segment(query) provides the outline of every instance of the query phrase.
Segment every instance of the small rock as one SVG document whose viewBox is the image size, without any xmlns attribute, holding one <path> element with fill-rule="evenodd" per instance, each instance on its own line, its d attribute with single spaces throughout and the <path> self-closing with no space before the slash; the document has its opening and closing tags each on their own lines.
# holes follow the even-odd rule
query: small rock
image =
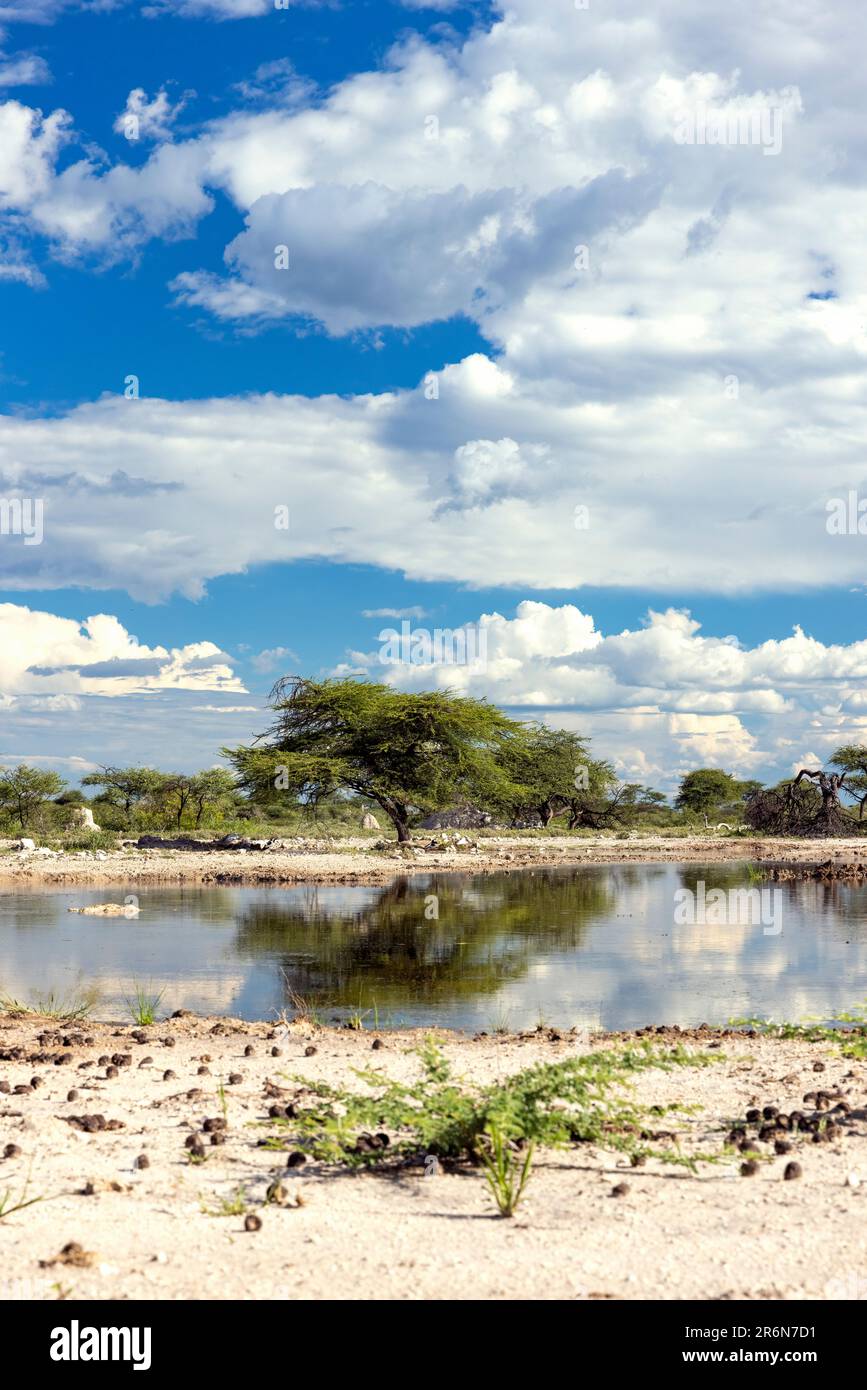
<svg viewBox="0 0 867 1390">
<path fill-rule="evenodd" d="M 743 1177 L 751 1177 L 758 1173 L 760 1165 L 756 1160 L 749 1160 L 741 1164 L 740 1169 L 740 1175 Z"/>
<path fill-rule="evenodd" d="M 792 1161 L 787 1164 L 783 1174 L 784 1180 L 789 1181 L 800 1179 L 802 1176 L 802 1167 L 796 1162 Z"/>
<path fill-rule="evenodd" d="M 244 1223 L 244 1229 L 249 1232 L 257 1232 L 261 1230 L 262 1226 L 261 1218 L 257 1214 L 250 1213 L 246 1215 Z"/>
</svg>

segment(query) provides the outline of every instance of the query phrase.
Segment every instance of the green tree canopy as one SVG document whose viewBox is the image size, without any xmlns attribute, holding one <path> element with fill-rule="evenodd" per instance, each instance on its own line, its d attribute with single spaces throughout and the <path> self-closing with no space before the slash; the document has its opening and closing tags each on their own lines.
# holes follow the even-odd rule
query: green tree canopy
<svg viewBox="0 0 867 1390">
<path fill-rule="evenodd" d="M 56 771 L 44 771 L 25 764 L 21 764 L 16 767 L 0 773 L 0 807 L 13 815 L 22 829 L 28 824 L 35 812 L 42 803 L 61 794 L 66 784 Z"/>
<path fill-rule="evenodd" d="M 315 803 L 344 789 L 371 799 L 392 820 L 400 841 L 408 840 L 412 810 L 440 810 L 459 802 L 499 804 L 507 797 L 506 749 L 521 736 L 521 726 L 486 701 L 461 697 L 449 691 L 403 693 L 384 685 L 344 678 L 315 681 L 298 677 L 281 680 L 273 689 L 270 701 L 277 720 L 254 746 L 223 750 L 237 771 L 242 785 L 255 793 L 271 786 Z"/>
<path fill-rule="evenodd" d="M 730 774 L 719 769 L 703 768 L 688 772 L 681 780 L 675 802 L 676 808 L 701 814 L 721 805 L 736 802 L 743 797 L 747 785 Z"/>
<path fill-rule="evenodd" d="M 168 775 L 148 767 L 136 767 L 122 768 L 107 765 L 97 773 L 92 773 L 82 778 L 82 785 L 101 787 L 99 800 L 120 811 L 129 826 L 132 821 L 133 815 L 143 802 L 156 798 L 166 787 Z"/>
<path fill-rule="evenodd" d="M 544 826 L 566 809 L 578 794 L 600 794 L 607 779 L 609 768 L 590 759 L 587 740 L 574 733 L 561 729 L 552 729 L 543 724 L 527 722 L 521 725 L 519 736 L 510 740 L 505 750 L 505 768 L 508 778 L 506 809 L 515 821 L 531 814 L 538 815 Z"/>
</svg>

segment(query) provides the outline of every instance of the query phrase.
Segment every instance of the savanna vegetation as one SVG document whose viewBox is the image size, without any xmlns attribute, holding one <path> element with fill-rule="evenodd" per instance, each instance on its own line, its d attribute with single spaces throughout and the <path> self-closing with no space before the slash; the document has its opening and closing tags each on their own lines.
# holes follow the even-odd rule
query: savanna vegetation
<svg viewBox="0 0 867 1390">
<path fill-rule="evenodd" d="M 436 826 L 438 815 L 480 833 L 502 827 L 526 832 L 691 834 L 704 829 L 786 835 L 861 834 L 867 827 L 867 745 L 841 745 L 822 768 L 800 768 L 794 776 L 769 788 L 719 767 L 684 771 L 672 802 L 652 787 L 619 779 L 611 762 L 594 754 L 586 736 L 536 721 L 515 719 L 488 702 L 441 690 L 411 693 L 360 680 L 285 678 L 271 691 L 272 726 L 251 745 L 222 749 L 226 764 L 190 774 L 149 768 L 106 766 L 85 775 L 79 788 L 70 788 L 57 772 L 24 764 L 0 770 L 0 833 L 34 836 L 89 848 L 148 832 L 211 836 L 233 832 L 254 836 L 304 833 L 339 836 L 358 832 L 365 811 L 405 843 L 415 830 Z M 100 836 L 82 825 L 82 812 L 91 812 Z"/>
</svg>

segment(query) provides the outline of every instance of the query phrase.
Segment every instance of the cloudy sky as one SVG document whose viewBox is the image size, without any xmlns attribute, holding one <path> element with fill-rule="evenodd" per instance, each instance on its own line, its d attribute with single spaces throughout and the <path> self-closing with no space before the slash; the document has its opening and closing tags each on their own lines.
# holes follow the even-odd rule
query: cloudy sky
<svg viewBox="0 0 867 1390">
<path fill-rule="evenodd" d="M 414 688 L 444 683 L 586 733 L 625 775 L 669 789 L 685 768 L 706 763 L 773 779 L 867 733 L 866 534 L 859 533 L 859 499 L 867 497 L 867 135 L 860 69 L 840 62 L 862 20 L 859 6 L 735 0 L 709 14 L 676 0 L 516 0 L 502 4 L 384 0 L 276 5 L 274 0 L 0 0 L 0 763 L 38 760 L 74 777 L 102 760 L 197 768 L 268 724 L 263 701 L 277 675 L 355 672 Z M 380 630 L 403 621 L 431 630 L 469 624 L 485 634 L 486 660 L 446 670 L 382 664 Z"/>
</svg>

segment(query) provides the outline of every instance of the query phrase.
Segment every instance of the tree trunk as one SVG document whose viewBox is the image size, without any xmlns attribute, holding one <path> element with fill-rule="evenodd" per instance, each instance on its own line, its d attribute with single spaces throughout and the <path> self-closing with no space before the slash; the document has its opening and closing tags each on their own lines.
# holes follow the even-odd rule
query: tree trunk
<svg viewBox="0 0 867 1390">
<path fill-rule="evenodd" d="M 408 811 L 405 805 L 397 803 L 386 797 L 374 797 L 394 826 L 397 834 L 398 843 L 408 843 L 411 839 L 408 823 Z"/>
</svg>

